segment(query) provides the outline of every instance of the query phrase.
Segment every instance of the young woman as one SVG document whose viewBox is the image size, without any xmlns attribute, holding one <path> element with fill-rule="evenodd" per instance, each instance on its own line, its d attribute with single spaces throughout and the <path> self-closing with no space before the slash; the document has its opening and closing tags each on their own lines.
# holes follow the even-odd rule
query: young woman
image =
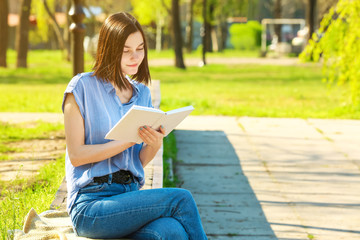
<svg viewBox="0 0 360 240">
<path fill-rule="evenodd" d="M 142 28 L 136 19 L 128 13 L 116 13 L 107 18 L 100 31 L 96 60 L 92 73 L 80 73 L 71 80 L 64 94 L 63 107 L 67 148 L 66 161 L 66 174 L 68 194 L 67 208 L 72 220 L 76 233 L 80 236 L 95 238 L 120 238 L 125 237 L 135 239 L 207 239 L 203 229 L 197 207 L 191 194 L 186 190 L 173 188 L 155 189 L 138 191 L 144 184 L 144 172 L 143 167 L 151 161 L 161 146 L 164 134 L 163 128 L 157 131 L 148 126 L 144 126 L 139 129 L 139 135 L 144 142 L 143 144 L 128 143 L 107 140 L 103 138 L 115 124 L 134 104 L 148 107 L 152 107 L 150 92 L 146 86 L 150 81 L 150 77 L 147 59 L 147 46 Z"/>
</svg>

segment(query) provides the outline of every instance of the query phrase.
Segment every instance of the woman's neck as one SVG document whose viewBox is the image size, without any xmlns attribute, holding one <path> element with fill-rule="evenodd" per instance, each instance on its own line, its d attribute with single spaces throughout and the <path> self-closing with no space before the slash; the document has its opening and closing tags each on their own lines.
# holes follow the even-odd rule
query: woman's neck
<svg viewBox="0 0 360 240">
<path fill-rule="evenodd" d="M 130 83 L 127 88 L 120 89 L 116 84 L 112 83 L 116 92 L 116 94 L 119 98 L 122 104 L 128 103 L 132 97 L 133 93 L 133 89 Z"/>
</svg>

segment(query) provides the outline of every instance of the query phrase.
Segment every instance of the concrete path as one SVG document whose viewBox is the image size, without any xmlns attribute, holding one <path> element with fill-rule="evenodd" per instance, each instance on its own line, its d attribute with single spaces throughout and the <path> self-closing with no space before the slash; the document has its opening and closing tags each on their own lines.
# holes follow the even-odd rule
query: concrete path
<svg viewBox="0 0 360 240">
<path fill-rule="evenodd" d="M 190 116 L 181 124 L 176 132 L 179 164 L 175 167 L 183 188 L 191 190 L 198 205 L 205 229 L 210 239 L 233 239 L 260 240 L 283 239 L 360 239 L 360 121 L 343 120 L 289 119 L 259 118 L 207 117 Z"/>
</svg>

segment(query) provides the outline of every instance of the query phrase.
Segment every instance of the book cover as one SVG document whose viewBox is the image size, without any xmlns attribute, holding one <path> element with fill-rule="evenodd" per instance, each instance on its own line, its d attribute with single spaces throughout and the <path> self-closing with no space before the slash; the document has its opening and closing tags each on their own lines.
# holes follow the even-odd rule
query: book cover
<svg viewBox="0 0 360 240">
<path fill-rule="evenodd" d="M 142 126 L 146 125 L 151 126 L 154 130 L 159 130 L 160 126 L 163 125 L 165 129 L 165 136 L 166 136 L 195 109 L 191 106 L 189 106 L 165 112 L 158 109 L 134 105 L 115 125 L 110 131 L 106 134 L 105 139 L 119 140 L 126 142 L 132 142 L 141 143 L 142 141 L 138 134 L 138 129 Z"/>
</svg>

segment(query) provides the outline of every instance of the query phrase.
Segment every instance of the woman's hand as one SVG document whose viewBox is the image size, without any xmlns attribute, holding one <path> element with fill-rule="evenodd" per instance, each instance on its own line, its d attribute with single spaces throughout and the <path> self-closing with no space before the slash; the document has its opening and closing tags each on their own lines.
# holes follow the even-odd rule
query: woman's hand
<svg viewBox="0 0 360 240">
<path fill-rule="evenodd" d="M 144 168 L 154 157 L 160 148 L 162 144 L 165 133 L 165 129 L 162 125 L 158 131 L 157 131 L 148 126 L 144 126 L 139 128 L 139 134 L 140 138 L 144 141 L 145 145 L 142 148 L 140 152 L 140 160 L 142 164 Z"/>
<path fill-rule="evenodd" d="M 162 126 L 159 127 L 161 128 L 157 131 L 153 129 L 149 126 L 144 126 L 139 128 L 139 135 L 146 145 L 155 149 L 158 150 L 161 146 L 162 145 L 165 132 L 165 128 Z"/>
</svg>

